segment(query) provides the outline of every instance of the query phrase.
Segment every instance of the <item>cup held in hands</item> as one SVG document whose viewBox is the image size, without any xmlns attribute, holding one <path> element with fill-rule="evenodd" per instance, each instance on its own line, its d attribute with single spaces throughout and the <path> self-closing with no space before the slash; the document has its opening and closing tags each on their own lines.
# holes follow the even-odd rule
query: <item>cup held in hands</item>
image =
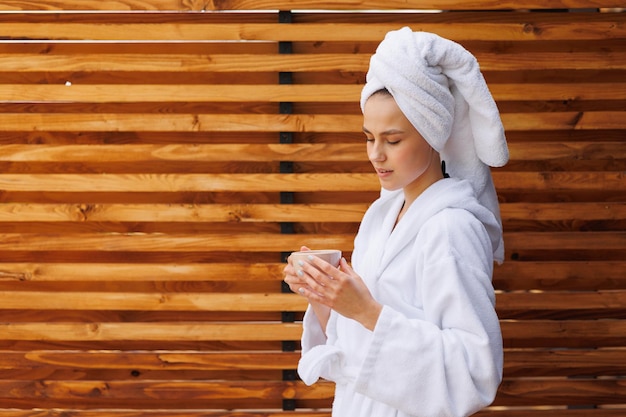
<svg viewBox="0 0 626 417">
<path fill-rule="evenodd" d="M 341 250 L 330 249 L 325 250 L 315 250 L 301 251 L 293 252 L 290 257 L 290 260 L 293 265 L 297 265 L 298 261 L 308 262 L 308 256 L 315 256 L 320 258 L 324 260 L 334 266 L 338 267 L 342 254 Z"/>
</svg>

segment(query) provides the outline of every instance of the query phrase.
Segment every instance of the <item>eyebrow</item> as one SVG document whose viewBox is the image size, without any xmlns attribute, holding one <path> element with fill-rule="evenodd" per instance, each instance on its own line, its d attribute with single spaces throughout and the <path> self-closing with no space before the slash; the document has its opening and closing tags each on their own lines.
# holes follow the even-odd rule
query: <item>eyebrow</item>
<svg viewBox="0 0 626 417">
<path fill-rule="evenodd" d="M 400 134 L 405 133 L 403 130 L 399 129 L 392 128 L 383 132 L 381 132 L 381 136 L 387 136 L 396 134 Z M 364 125 L 362 129 L 364 131 L 363 132 L 367 134 L 371 134 L 371 133 Z"/>
</svg>

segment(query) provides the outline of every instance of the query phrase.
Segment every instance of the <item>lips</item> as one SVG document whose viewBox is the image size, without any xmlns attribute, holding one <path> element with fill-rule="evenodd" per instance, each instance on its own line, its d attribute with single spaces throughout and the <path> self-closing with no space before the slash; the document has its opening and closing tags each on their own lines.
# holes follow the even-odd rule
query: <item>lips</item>
<svg viewBox="0 0 626 417">
<path fill-rule="evenodd" d="M 380 168 L 376 168 L 376 170 L 378 177 L 382 180 L 386 178 L 391 175 L 392 175 L 393 171 L 394 170 L 389 170 Z"/>
</svg>

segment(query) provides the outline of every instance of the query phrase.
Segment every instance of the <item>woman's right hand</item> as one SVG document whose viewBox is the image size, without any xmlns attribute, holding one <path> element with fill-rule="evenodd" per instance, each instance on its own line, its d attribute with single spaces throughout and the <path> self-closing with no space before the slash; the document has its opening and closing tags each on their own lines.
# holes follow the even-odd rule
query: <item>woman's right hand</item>
<svg viewBox="0 0 626 417">
<path fill-rule="evenodd" d="M 301 289 L 304 288 L 311 292 L 311 288 L 307 284 L 305 278 L 297 274 L 298 267 L 293 266 L 289 259 L 283 271 L 284 275 L 284 280 L 292 291 L 297 294 L 302 295 Z M 314 301 L 308 300 L 310 305 L 318 319 L 322 328 L 325 331 L 330 314 L 330 308 L 320 303 Z M 299 251 L 307 251 L 311 249 L 303 245 Z"/>
<path fill-rule="evenodd" d="M 306 282 L 302 277 L 297 274 L 297 268 L 293 266 L 291 261 L 288 257 L 287 264 L 283 270 L 284 276 L 284 280 L 288 285 L 292 292 L 300 295 L 299 289 L 306 286 Z M 303 245 L 299 251 L 306 251 L 311 250 L 307 247 Z"/>
</svg>

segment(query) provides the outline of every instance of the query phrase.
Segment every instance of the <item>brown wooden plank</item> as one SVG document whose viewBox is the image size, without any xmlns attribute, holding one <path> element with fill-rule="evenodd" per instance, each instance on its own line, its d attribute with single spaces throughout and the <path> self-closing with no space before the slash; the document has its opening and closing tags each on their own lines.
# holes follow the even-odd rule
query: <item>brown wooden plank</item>
<svg viewBox="0 0 626 417">
<path fill-rule="evenodd" d="M 506 190 L 532 190 L 536 193 L 543 191 L 548 191 L 552 192 L 561 191 L 576 191 L 581 193 L 585 191 L 596 190 L 608 190 L 623 191 L 626 184 L 624 180 L 625 176 L 623 172 L 512 172 L 494 171 L 493 177 L 496 189 L 502 192 Z"/>
<path fill-rule="evenodd" d="M 70 221 L 87 222 L 91 221 L 106 222 L 249 222 L 305 222 L 313 220 L 317 222 L 359 222 L 370 204 L 292 204 L 288 206 L 279 204 L 178 204 L 55 204 L 5 203 L 0 206 L 0 222 L 66 222 Z M 517 219 L 540 221 L 588 220 L 617 220 L 626 218 L 626 203 L 503 203 L 500 207 L 502 219 L 506 221 Z"/>
<path fill-rule="evenodd" d="M 87 174 L 83 175 L 65 174 L 5 174 L 0 179 L 0 188 L 9 191 L 36 191 L 61 192 L 70 190 L 74 192 L 89 192 L 95 190 L 100 192 L 246 192 L 263 191 L 267 192 L 290 191 L 376 191 L 381 190 L 375 174 L 334 174 L 316 173 L 314 174 L 137 174 Z"/>
<path fill-rule="evenodd" d="M 620 348 L 610 349 L 517 349 L 505 350 L 504 371 L 505 378 L 520 377 L 534 377 L 559 376 L 582 377 L 607 376 L 618 376 L 626 373 L 626 350 Z"/>
<path fill-rule="evenodd" d="M 61 192 L 70 190 L 74 192 L 90 192 L 96 190 L 100 192 L 247 192 L 264 191 L 268 192 L 291 191 L 380 191 L 380 185 L 375 174 L 355 173 L 335 174 L 315 173 L 313 174 L 136 174 L 86 174 L 82 175 L 68 174 L 5 174 L 0 177 L 0 189 L 8 191 L 38 191 Z"/>
<path fill-rule="evenodd" d="M 40 145 L 14 144 L 0 145 L 0 161 L 21 162 L 136 162 L 134 163 L 155 161 L 159 162 L 174 161 L 197 162 L 263 161 L 267 162 L 290 161 L 367 161 L 366 149 L 364 143 L 304 143 L 282 144 L 253 144 L 249 143 L 223 144 L 140 144 L 96 145 Z M 607 152 L 614 150 L 609 142 Z M 595 148 L 602 152 L 602 143 Z"/>
<path fill-rule="evenodd" d="M 350 222 L 359 222 L 369 204 L 296 204 L 288 206 L 277 204 L 208 204 L 204 205 L 138 204 L 35 204 L 6 203 L 0 206 L 0 222 L 66 222 L 70 221 L 155 222 L 272 222 L 283 221 Z M 604 217 L 597 216 L 593 218 L 610 218 L 607 212 Z"/>
<path fill-rule="evenodd" d="M 362 24 L 342 23 L 338 24 L 320 23 L 308 23 L 288 25 L 282 24 L 253 23 L 243 24 L 223 24 L 215 23 L 205 26 L 195 24 L 173 23 L 101 23 L 16 23 L 2 23 L 0 30 L 7 37 L 17 39 L 58 40 L 152 40 L 160 41 L 179 40 L 232 40 L 317 41 L 380 41 L 387 32 L 403 26 L 409 26 L 414 30 L 431 32 L 455 41 L 485 41 L 568 40 L 574 38 L 581 40 L 601 40 L 626 37 L 626 33 L 622 27 L 614 22 L 583 22 L 574 36 L 572 26 L 566 23 L 559 24 L 525 23 L 458 23 L 452 26 L 441 23 L 405 23 L 369 24 L 366 31 L 362 31 Z"/>
<path fill-rule="evenodd" d="M 100 192 L 248 192 L 262 191 L 267 192 L 290 191 L 296 192 L 319 191 L 380 191 L 380 186 L 375 174 L 367 173 L 323 173 L 301 174 L 292 174 L 3 174 L 0 178 L 0 189 L 7 191 L 29 192 L 34 191 L 61 192 L 67 191 L 88 193 L 96 190 Z M 497 190 L 573 191 L 609 190 L 622 191 L 626 190 L 626 183 L 623 172 L 503 172 L 497 171 L 493 175 Z"/>
<path fill-rule="evenodd" d="M 367 161 L 365 146 L 361 143 L 303 143 L 281 144 L 132 144 L 86 145 L 8 144 L 0 146 L 0 161 L 23 162 L 110 162 L 191 161 L 200 162 L 245 161 L 335 161 Z M 571 159 L 576 161 L 606 159 L 626 159 L 626 151 L 622 143 L 609 141 L 543 142 L 534 143 L 520 142 L 512 142 L 508 145 L 512 161 L 523 160 Z"/>
<path fill-rule="evenodd" d="M 0 95 L 2 102 L 45 102 L 116 103 L 149 102 L 231 102 L 262 101 L 279 102 L 283 101 L 300 102 L 358 102 L 362 86 L 355 84 L 275 85 L 258 85 L 252 90 L 249 85 L 225 85 L 205 84 L 169 85 L 85 84 L 70 84 L 64 85 L 53 84 L 43 85 L 21 84 L 8 84 L 0 85 Z M 563 83 L 559 84 L 525 83 L 506 84 L 492 83 L 489 90 L 497 101 L 526 100 L 567 100 L 571 102 L 586 100 L 622 100 L 626 98 L 626 83 Z"/>
<path fill-rule="evenodd" d="M 334 384 L 322 383 L 309 387 L 298 381 L 180 381 L 165 382 L 161 381 L 84 381 L 56 380 L 34 381 L 5 380 L 0 382 L 0 389 L 4 394 L 3 403 L 17 403 L 21 400 L 39 401 L 44 398 L 43 403 L 56 407 L 60 405 L 80 404 L 89 408 L 111 407 L 118 408 L 138 408 L 132 405 L 134 400 L 140 407 L 158 401 L 162 404 L 171 404 L 180 407 L 186 404 L 191 409 L 198 409 L 208 402 L 212 405 L 216 403 L 239 405 L 238 409 L 254 408 L 259 409 L 275 407 L 254 406 L 250 404 L 269 404 L 273 400 L 274 406 L 280 406 L 282 399 L 321 399 L 333 397 Z M 184 391 L 184 397 L 179 395 Z"/>
<path fill-rule="evenodd" d="M 55 282 L 76 281 L 94 282 L 109 281 L 196 281 L 219 280 L 233 281 L 250 280 L 254 281 L 271 280 L 282 280 L 283 263 L 262 263 L 256 264 L 234 263 L 180 263 L 176 264 L 140 263 L 39 263 L 0 263 L 0 280 Z M 497 289 L 504 290 L 535 290 L 533 289 L 584 291 L 597 290 L 626 289 L 626 261 L 612 261 L 586 262 L 582 261 L 520 262 L 508 261 L 494 269 L 494 281 Z"/>
<path fill-rule="evenodd" d="M 595 262 L 573 261 L 523 262 L 508 261 L 494 268 L 494 284 L 497 289 L 506 291 L 525 290 L 566 290 L 575 291 L 610 290 L 626 290 L 626 261 L 601 261 Z"/>
<path fill-rule="evenodd" d="M 0 3 L 0 10 L 10 11 L 23 10 L 29 11 L 34 10 L 110 10 L 120 11 L 137 10 L 143 11 L 148 10 L 197 11 L 204 10 L 205 4 L 205 0 L 186 0 L 182 2 L 178 0 L 109 0 L 105 1 L 79 0 L 48 0 L 32 4 L 31 2 L 18 0 L 6 0 Z"/>
<path fill-rule="evenodd" d="M 177 234 L 147 233 L 82 233 L 71 235 L 53 235 L 30 233 L 1 233 L 0 238 L 0 251 L 54 251 L 60 248 L 64 251 L 132 251 L 146 252 L 161 251 L 179 252 L 196 251 L 200 252 L 219 251 L 233 252 L 242 251 L 262 252 L 275 251 L 289 251 L 299 247 L 305 241 L 312 247 L 332 246 L 345 251 L 352 250 L 353 234 L 339 234 L 329 235 L 319 234 L 309 235 L 253 234 Z M 505 241 L 509 250 L 626 250 L 626 232 L 620 231 L 602 232 L 505 232 Z"/>
<path fill-rule="evenodd" d="M 286 264 L 274 263 L 260 263 L 256 264 L 234 263 L 186 263 L 182 262 L 176 264 L 140 263 L 136 264 L 128 263 L 117 264 L 111 263 L 0 263 L 0 280 L 17 281 L 53 282 L 76 281 L 95 282 L 108 281 L 112 282 L 119 281 L 238 281 L 246 280 L 259 281 L 267 280 L 274 281 L 282 280 L 282 270 Z"/>
<path fill-rule="evenodd" d="M 605 291 L 583 292 L 559 291 L 551 291 L 549 292 L 513 292 L 501 293 L 497 295 L 497 301 L 498 309 L 505 310 L 554 310 L 619 309 L 623 308 L 626 304 L 626 291 Z"/>
<path fill-rule="evenodd" d="M 591 232 L 504 232 L 505 245 L 512 250 L 536 249 L 557 250 L 583 250 L 587 249 L 606 250 L 626 250 L 626 231 L 602 232 Z"/>
<path fill-rule="evenodd" d="M 257 252 L 290 251 L 297 250 L 305 242 L 311 247 L 331 247 L 346 251 L 352 250 L 354 236 L 350 234 L 337 234 L 329 235 L 321 234 L 305 235 L 289 234 L 285 235 L 277 233 L 257 234 L 173 234 L 167 235 L 160 233 L 149 234 L 141 233 L 86 233 L 74 235 L 60 235 L 54 236 L 39 234 L 4 233 L 0 235 L 0 250 L 9 251 L 56 251 L 60 249 L 64 251 L 117 251 L 124 252 L 131 251 L 150 252 L 154 251 L 179 252 L 195 251 L 204 252 L 216 251 L 225 252 L 235 252 L 244 251 Z"/>
<path fill-rule="evenodd" d="M 6 84 L 0 86 L 0 95 L 2 102 L 26 102 L 30 101 L 100 103 L 167 102 L 235 102 L 258 101 L 280 102 L 284 101 L 297 102 L 358 102 L 362 86 L 350 84 L 342 85 L 337 84 L 319 85 L 255 85 L 253 89 L 248 85 L 240 85 L 234 84 L 226 85 L 204 84 L 182 85 L 112 85 L 108 84 L 90 85 L 73 84 L 63 85 L 53 85 Z M 619 85 L 611 92 L 602 93 L 602 85 L 597 90 L 597 96 L 612 97 L 621 94 Z"/>
<path fill-rule="evenodd" d="M 90 292 L 67 292 L 55 291 L 54 296 L 50 297 L 50 291 L 0 291 L 0 309 L 81 310 L 135 310 L 158 311 L 304 311 L 307 306 L 306 299 L 295 294 L 257 293 L 194 293 L 190 292 L 180 293 Z"/>
<path fill-rule="evenodd" d="M 304 299 L 294 294 L 222 293 L 153 293 L 121 292 L 69 292 L 55 291 L 52 298 L 49 291 L 0 291 L 0 309 L 71 310 L 99 310 L 194 311 L 304 311 L 308 305 Z M 609 310 L 618 311 L 626 304 L 626 292 L 600 291 L 596 292 L 523 292 L 501 293 L 496 296 L 499 314 L 504 318 L 508 311 L 524 311 L 528 317 L 533 310 L 548 311 L 585 311 L 584 316 L 589 319 L 596 315 L 595 311 Z"/>
<path fill-rule="evenodd" d="M 224 0 L 208 2 L 197 0 L 190 0 L 183 2 L 176 0 L 110 0 L 106 1 L 88 0 L 50 0 L 40 1 L 35 4 L 18 0 L 6 0 L 0 3 L 0 10 L 118 10 L 122 11 L 131 10 L 146 10 L 203 11 L 218 10 L 222 11 L 235 10 L 293 10 L 310 9 L 347 10 L 372 9 L 384 10 L 395 9 L 422 9 L 426 10 L 435 9 L 453 10 L 510 9 L 564 9 L 569 8 L 622 7 L 623 3 L 615 0 L 599 3 L 591 0 L 548 0 L 500 1 L 495 3 L 488 0 L 471 0 L 458 1 L 448 0 L 437 2 L 436 7 L 430 2 L 422 0 L 345 0 L 341 2 L 314 0 L 279 1 L 257 0 Z"/>
<path fill-rule="evenodd" d="M 569 20 L 543 22 L 533 15 L 533 20 L 517 22 L 483 22 L 467 23 L 455 21 L 453 16 L 448 17 L 454 25 L 436 22 L 417 22 L 369 23 L 365 32 L 362 23 L 300 23 L 294 24 L 264 23 L 212 23 L 205 25 L 194 23 L 122 23 L 113 19 L 102 19 L 101 23 L 96 22 L 82 23 L 61 21 L 51 22 L 30 21 L 30 16 L 15 18 L 16 22 L 2 22 L 0 29 L 3 38 L 49 40 L 127 40 L 182 41 L 215 40 L 260 41 L 264 40 L 281 41 L 364 41 L 379 42 L 387 32 L 407 25 L 414 30 L 432 32 L 456 41 L 483 41 L 572 40 L 601 40 L 622 38 L 626 37 L 626 31 L 620 23 L 620 15 L 608 15 L 614 20 L 593 21 L 594 15 L 589 13 L 589 19 L 578 23 L 575 28 Z"/>
<path fill-rule="evenodd" d="M 216 10 L 267 9 L 293 10 L 308 9 L 328 9 L 332 10 L 373 9 L 381 10 L 398 9 L 426 9 L 462 10 L 491 9 L 555 9 L 599 7 L 597 2 L 586 0 L 565 0 L 561 1 L 551 0 L 541 1 L 535 0 L 513 1 L 501 1 L 497 2 L 487 1 L 471 1 L 467 0 L 459 1 L 439 1 L 435 5 L 431 2 L 420 0 L 346 0 L 339 3 L 331 1 L 307 0 L 286 1 L 254 0 L 223 0 L 213 4 Z M 602 7 L 622 7 L 623 3 L 609 1 L 608 3 L 602 3 Z"/>
<path fill-rule="evenodd" d="M 5 203 L 0 206 L 0 222 L 65 222 L 74 221 L 85 222 L 89 221 L 108 222 L 228 222 L 236 223 L 255 222 L 284 222 L 297 221 L 302 222 L 315 220 L 317 222 L 359 222 L 369 204 L 292 204 L 287 207 L 283 204 L 177 204 L 35 204 Z M 619 209 L 617 206 L 614 210 L 608 209 L 600 212 L 605 216 L 596 214 L 595 218 L 613 218 L 610 214 Z M 517 212 L 523 215 L 524 211 L 521 207 Z M 541 208 L 537 208 L 540 217 Z"/>
<path fill-rule="evenodd" d="M 304 311 L 307 305 L 304 299 L 293 294 L 223 293 L 194 293 L 190 292 L 180 293 L 94 292 L 87 293 L 54 291 L 54 297 L 49 297 L 48 291 L 0 291 L 0 309 L 25 309 L 96 310 L 203 311 Z M 524 292 L 502 293 L 497 295 L 498 310 L 502 313 L 511 310 L 527 311 L 529 313 L 533 310 L 547 310 L 551 311 L 562 310 L 620 310 L 625 304 L 626 292 L 604 291 L 591 292 Z M 592 318 L 592 313 L 587 313 L 588 318 Z"/>
<path fill-rule="evenodd" d="M 62 409 L 64 408 L 46 409 L 0 409 L 0 417 L 227 417 L 269 417 L 330 417 L 330 411 L 309 411 L 305 410 L 301 411 L 228 411 L 226 415 L 224 411 L 211 411 L 203 409 L 198 411 L 181 409 L 161 410 L 154 410 L 150 409 L 142 410 L 122 410 L 116 409 L 94 410 Z M 613 414 L 601 414 L 596 417 L 613 417 L 618 416 Z M 568 414 L 563 417 L 571 417 Z"/>
<path fill-rule="evenodd" d="M 527 220 L 546 221 L 561 221 L 569 219 L 576 220 L 618 220 L 626 218 L 626 203 L 597 203 L 593 202 L 587 203 L 572 203 L 565 202 L 561 203 L 502 203 L 500 206 L 501 216 L 503 220 L 523 219 Z"/>
<path fill-rule="evenodd" d="M 602 380 L 554 379 L 539 380 L 525 379 L 507 379 L 501 383 L 494 405 L 524 406 L 535 405 L 587 405 L 623 403 L 626 398 L 626 385 L 623 380 L 618 379 Z"/>
<path fill-rule="evenodd" d="M 224 411 L 213 411 L 168 410 L 87 410 L 65 409 L 45 409 L 41 410 L 23 409 L 0 409 L 0 417 L 225 417 Z M 518 408 L 506 410 L 491 408 L 478 412 L 475 417 L 623 417 L 625 411 L 621 409 L 567 409 L 560 407 L 548 408 L 550 407 L 530 408 Z M 308 411 L 229 411 L 227 417 L 330 417 L 330 411 Z"/>
<path fill-rule="evenodd" d="M 623 417 L 625 411 L 621 408 L 612 409 L 610 408 L 597 408 L 581 407 L 580 409 L 570 408 L 563 406 L 557 406 L 553 407 L 545 406 L 538 407 L 528 406 L 520 406 L 518 407 L 495 408 L 497 407 L 488 408 L 475 414 L 475 417 Z"/>
<path fill-rule="evenodd" d="M 162 342 L 174 340 L 179 341 L 249 341 L 300 340 L 301 332 L 301 324 L 289 323 L 238 323 L 174 322 L 146 323 L 88 323 L 0 323 L 0 329 L 4 340 L 27 341 L 90 341 L 94 342 L 103 341 L 141 341 Z"/>
<path fill-rule="evenodd" d="M 0 53 L 0 67 L 3 71 L 25 73 L 42 71 L 43 68 L 56 72 L 80 71 L 91 72 L 139 71 L 152 72 L 244 72 L 285 71 L 296 72 L 319 71 L 342 71 L 367 72 L 371 53 L 353 54 L 330 53 L 308 54 L 217 54 L 209 55 L 187 54 L 81 54 L 73 55 L 51 54 L 23 54 L 19 57 L 14 54 Z M 513 71 L 531 68 L 538 70 L 626 70 L 626 56 L 620 51 L 605 51 L 577 52 L 548 52 L 508 53 L 474 52 L 484 71 Z"/>
<path fill-rule="evenodd" d="M 120 351 L 36 350 L 25 352 L 2 350 L 0 356 L 0 369 L 6 370 L 23 368 L 34 369 L 42 368 L 61 369 L 120 369 L 125 370 L 130 368 L 141 371 L 145 371 L 166 369 L 178 371 L 191 370 L 230 370 L 253 369 L 265 370 L 280 369 L 295 369 L 301 352 L 249 351 L 242 352 L 228 351 Z"/>
<path fill-rule="evenodd" d="M 0 113 L 0 122 L 6 132 L 43 131 L 70 132 L 74 131 L 93 132 L 208 132 L 279 132 L 283 131 L 298 132 L 360 132 L 362 127 L 362 115 L 297 114 L 287 115 L 265 114 L 124 114 L 98 113 L 87 114 L 65 113 L 44 113 L 36 114 L 14 113 Z M 594 111 L 588 112 L 516 113 L 502 113 L 502 119 L 506 130 L 510 131 L 583 130 L 622 129 L 626 128 L 626 111 Z"/>
<path fill-rule="evenodd" d="M 617 347 L 623 346 L 626 342 L 626 320 L 605 319 L 601 320 L 501 320 L 501 325 L 505 347 L 509 348 L 532 347 L 559 347 L 582 348 Z"/>
</svg>

